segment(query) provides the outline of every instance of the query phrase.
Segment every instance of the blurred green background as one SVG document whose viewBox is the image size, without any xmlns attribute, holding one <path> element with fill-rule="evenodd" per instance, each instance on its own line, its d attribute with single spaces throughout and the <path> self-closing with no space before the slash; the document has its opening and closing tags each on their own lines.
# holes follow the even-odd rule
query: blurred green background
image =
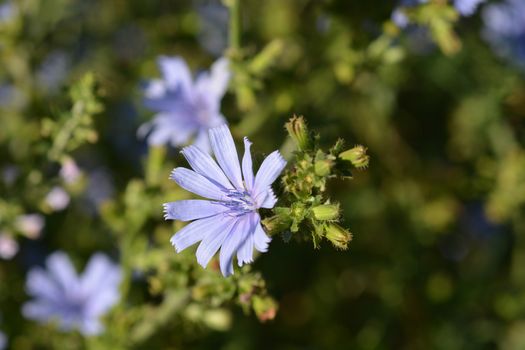
<svg viewBox="0 0 525 350">
<path fill-rule="evenodd" d="M 20 249 L 13 259 L 0 261 L 0 327 L 8 336 L 12 349 L 126 348 L 159 349 L 525 349 L 525 83 L 523 73 L 494 53 L 480 35 L 483 23 L 479 12 L 468 18 L 440 19 L 446 28 L 435 45 L 431 25 L 421 20 L 422 35 L 417 30 L 397 28 L 389 19 L 396 4 L 392 1 L 304 0 L 240 1 L 240 47 L 228 45 L 229 9 L 217 1 L 17 0 L 18 14 L 0 25 L 0 167 L 4 174 L 0 203 L 1 230 L 17 236 Z M 238 65 L 221 109 L 236 136 L 249 136 L 260 154 L 280 148 L 287 138 L 283 125 L 294 113 L 304 115 L 310 128 L 321 135 L 321 143 L 330 146 L 341 136 L 349 145 L 366 145 L 371 158 L 369 169 L 355 172 L 353 181 L 339 180 L 329 183 L 330 196 L 342 204 L 345 225 L 355 234 L 348 251 L 338 251 L 328 244 L 315 251 L 310 244 L 274 238 L 268 253 L 261 255 L 252 267 L 264 276 L 268 292 L 280 304 L 274 320 L 262 323 L 252 313 L 244 314 L 218 281 L 213 285 L 220 301 L 195 297 L 195 280 L 185 277 L 188 273 L 168 243 L 174 227 L 162 220 L 161 202 L 184 196 L 167 178 L 172 167 L 186 164 L 175 149 L 151 150 L 136 134 L 137 127 L 153 115 L 141 105 L 141 84 L 159 75 L 155 62 L 158 55 L 182 55 L 194 71 L 207 68 L 223 51 Z M 94 251 L 104 250 L 145 275 L 129 285 L 125 300 L 110 317 L 107 334 L 97 340 L 84 341 L 79 334 L 65 334 L 22 318 L 19 307 L 28 299 L 23 289 L 27 268 L 42 262 L 46 255 L 58 249 L 67 251 L 80 268 Z M 71 105 L 67 91 L 88 70 L 96 77 L 96 93 L 105 110 L 95 114 L 67 155 L 75 159 L 84 174 L 80 185 L 66 188 L 73 199 L 66 210 L 53 213 L 41 200 L 58 180 L 59 164 L 48 154 L 53 141 L 53 126 L 46 132 L 46 119 L 59 121 Z M 169 290 L 192 290 L 191 305 L 217 310 L 195 318 L 188 307 L 167 312 L 162 300 Z M 46 218 L 41 236 L 34 240 L 10 228 L 15 217 L 24 213 L 39 213 Z M 138 341 L 126 342 L 139 320 L 155 319 L 153 329 Z M 163 246 L 163 253 L 151 258 L 146 247 Z M 15 181 L 6 181 L 5 172 L 16 168 Z M 164 267 L 152 270 L 153 261 L 162 261 Z M 63 64 L 49 67 L 53 56 Z M 203 278 L 220 278 L 214 271 Z M 133 232 L 134 242 L 125 240 Z M 194 259 L 191 251 L 183 259 Z"/>
</svg>

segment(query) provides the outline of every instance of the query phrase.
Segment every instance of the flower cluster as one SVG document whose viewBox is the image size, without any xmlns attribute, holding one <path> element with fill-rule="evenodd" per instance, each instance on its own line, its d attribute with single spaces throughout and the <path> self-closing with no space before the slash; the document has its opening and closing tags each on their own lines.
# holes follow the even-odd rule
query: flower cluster
<svg viewBox="0 0 525 350">
<path fill-rule="evenodd" d="M 311 240 L 315 248 L 319 247 L 323 238 L 331 242 L 335 248 L 346 249 L 352 238 L 352 234 L 337 223 L 340 219 L 340 213 L 339 204 L 328 199 L 325 194 L 327 180 L 336 177 L 347 178 L 351 177 L 350 167 L 361 169 L 368 166 L 369 158 L 364 147 L 359 145 L 343 152 L 343 143 L 341 139 L 326 152 L 318 144 L 317 140 L 310 135 L 303 117 L 294 116 L 286 125 L 287 130 L 297 148 L 294 154 L 293 165 L 283 174 L 284 194 L 281 201 L 284 206 L 274 208 L 274 215 L 265 219 L 262 223 L 271 234 L 284 233 L 284 237 L 291 237 L 290 234 L 298 238 Z"/>
</svg>

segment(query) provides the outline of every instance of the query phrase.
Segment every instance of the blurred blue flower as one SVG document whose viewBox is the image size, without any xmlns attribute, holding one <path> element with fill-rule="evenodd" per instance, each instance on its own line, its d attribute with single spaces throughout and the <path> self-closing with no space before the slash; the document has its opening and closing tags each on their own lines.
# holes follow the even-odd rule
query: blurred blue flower
<svg viewBox="0 0 525 350">
<path fill-rule="evenodd" d="M 11 1 L 7 1 L 4 3 L 0 4 L 0 24 L 8 21 L 16 15 L 16 9 L 14 3 Z"/>
<path fill-rule="evenodd" d="M 228 26 L 229 12 L 227 8 L 219 2 L 214 2 L 197 6 L 197 11 L 199 15 L 199 20 L 200 28 L 198 36 L 199 42 L 204 49 L 214 56 L 220 56 L 227 46 L 228 32 Z"/>
<path fill-rule="evenodd" d="M 278 151 L 274 151 L 264 160 L 255 176 L 252 167 L 252 160 L 250 151 L 251 143 L 246 137 L 244 141 L 245 152 L 242 161 L 242 172 L 233 138 L 227 126 L 223 125 L 209 131 L 210 144 L 218 164 L 206 153 L 197 146 L 188 146 L 181 151 L 194 171 L 180 167 L 173 170 L 171 178 L 184 189 L 211 200 L 183 200 L 164 204 L 165 219 L 188 221 L 195 220 L 180 230 L 170 239 L 177 252 L 201 241 L 196 253 L 198 263 L 205 268 L 220 247 L 220 267 L 224 277 L 233 274 L 233 258 L 236 252 L 239 266 L 253 261 L 253 247 L 262 252 L 266 252 L 270 239 L 265 233 L 260 223 L 259 208 L 273 208 L 277 200 L 270 187 L 287 164 Z"/>
<path fill-rule="evenodd" d="M 26 106 L 28 101 L 28 97 L 25 92 L 14 86 L 8 83 L 0 83 L 0 108 L 11 109 L 16 110 L 20 110 Z"/>
<path fill-rule="evenodd" d="M 115 187 L 114 180 L 111 173 L 107 168 L 100 166 L 87 173 L 87 189 L 84 194 L 84 207 L 90 215 L 95 215 L 103 204 L 104 203 L 112 198 L 115 194 Z"/>
<path fill-rule="evenodd" d="M 505 1 L 488 5 L 483 11 L 482 16 L 484 23 L 483 36 L 490 44 L 495 52 L 502 57 L 508 58 L 525 69 L 525 1 L 521 0 L 505 0 Z"/>
<path fill-rule="evenodd" d="M 428 2 L 428 0 L 400 0 L 397 6 L 392 13 L 391 18 L 393 22 L 397 24 L 401 28 L 405 28 L 411 23 L 403 11 L 403 7 L 410 7 L 415 6 L 419 4 L 423 4 Z M 453 3 L 454 6 L 460 15 L 466 17 L 473 15 L 480 4 L 486 0 L 454 0 Z"/>
<path fill-rule="evenodd" d="M 149 133 L 148 144 L 153 145 L 170 144 L 174 146 L 179 146 L 187 144 L 193 139 L 195 145 L 206 151 L 210 151 L 207 133 L 208 129 L 222 124 L 226 121 L 220 111 L 220 102 L 226 91 L 230 77 L 230 72 L 228 68 L 228 61 L 224 58 L 217 60 L 212 66 L 210 72 L 200 73 L 193 82 L 190 70 L 184 60 L 179 57 L 169 57 L 163 56 L 157 61 L 162 74 L 162 80 L 152 80 L 145 89 L 145 106 L 153 110 L 157 113 L 152 121 L 143 125 L 139 128 L 139 136 L 143 136 Z"/>
<path fill-rule="evenodd" d="M 6 335 L 2 332 L 0 330 L 0 350 L 2 350 L 6 348 L 7 344 L 7 339 Z"/>
<path fill-rule="evenodd" d="M 455 0 L 454 2 L 454 6 L 459 13 L 460 15 L 465 17 L 470 16 L 474 14 L 478 6 L 486 0 Z"/>
<path fill-rule="evenodd" d="M 103 326 L 100 319 L 120 298 L 118 289 L 121 279 L 121 271 L 119 267 L 111 262 L 105 255 L 98 253 L 91 258 L 83 274 L 78 276 L 71 262 L 66 254 L 62 252 L 54 252 L 46 261 L 47 271 L 37 267 L 30 270 L 27 277 L 26 286 L 27 293 L 35 298 L 23 305 L 23 314 L 26 318 L 45 323 L 53 321 L 57 322 L 61 330 L 66 331 L 76 329 L 85 335 L 95 335 L 103 332 Z"/>
<path fill-rule="evenodd" d="M 401 28 L 405 28 L 411 23 L 402 8 L 416 6 L 416 5 L 425 3 L 429 0 L 400 0 L 397 7 L 395 8 L 391 15 L 391 20 L 397 25 Z"/>
<path fill-rule="evenodd" d="M 45 57 L 41 65 L 36 73 L 36 80 L 43 93 L 55 93 L 60 87 L 63 82 L 66 78 L 70 67 L 70 59 L 66 53 L 62 51 L 54 51 Z"/>
</svg>

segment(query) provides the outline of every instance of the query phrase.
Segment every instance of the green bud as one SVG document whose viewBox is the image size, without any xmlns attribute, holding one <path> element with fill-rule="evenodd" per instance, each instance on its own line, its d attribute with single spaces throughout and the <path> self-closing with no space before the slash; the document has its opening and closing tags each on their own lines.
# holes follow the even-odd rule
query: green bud
<svg viewBox="0 0 525 350">
<path fill-rule="evenodd" d="M 321 176 L 326 176 L 330 174 L 333 163 L 331 160 L 326 159 L 324 160 L 320 160 L 315 162 L 314 167 L 315 165 L 315 171 L 316 175 Z"/>
<path fill-rule="evenodd" d="M 337 248 L 344 250 L 346 250 L 349 242 L 352 240 L 352 234 L 340 226 L 336 224 L 331 224 L 326 227 L 325 237 Z"/>
<path fill-rule="evenodd" d="M 316 175 L 324 177 L 329 175 L 333 166 L 334 162 L 333 161 L 333 156 L 325 154 L 322 150 L 318 150 L 315 157 L 314 167 L 314 171 Z"/>
<path fill-rule="evenodd" d="M 311 142 L 307 127 L 304 119 L 302 116 L 298 117 L 294 115 L 286 124 L 285 126 L 290 136 L 295 142 L 300 150 L 306 150 L 310 148 Z"/>
<path fill-rule="evenodd" d="M 320 205 L 315 207 L 311 209 L 313 214 L 313 216 L 316 220 L 325 221 L 332 220 L 336 220 L 339 216 L 339 205 L 337 204 L 326 204 L 324 205 Z"/>
<path fill-rule="evenodd" d="M 288 229 L 290 225 L 291 224 L 290 219 L 286 219 L 281 215 L 274 215 L 274 216 L 266 218 L 262 221 L 264 227 L 269 235 L 273 235 L 284 231 Z"/>
<path fill-rule="evenodd" d="M 344 159 L 342 160 L 350 161 L 354 167 L 359 168 L 366 168 L 369 163 L 369 156 L 366 154 L 367 148 L 361 145 L 358 145 L 353 148 L 343 152 L 339 154 L 339 158 Z"/>
</svg>

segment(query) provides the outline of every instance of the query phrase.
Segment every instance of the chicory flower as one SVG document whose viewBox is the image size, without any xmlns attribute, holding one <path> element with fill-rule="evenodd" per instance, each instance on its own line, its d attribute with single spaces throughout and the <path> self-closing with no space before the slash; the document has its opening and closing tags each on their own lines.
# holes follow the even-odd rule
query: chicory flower
<svg viewBox="0 0 525 350">
<path fill-rule="evenodd" d="M 105 255 L 98 253 L 91 258 L 83 274 L 78 276 L 68 256 L 62 252 L 54 252 L 46 261 L 47 271 L 39 267 L 30 270 L 27 277 L 26 286 L 27 293 L 35 298 L 23 305 L 23 315 L 27 318 L 43 323 L 54 321 L 58 322 L 60 329 L 66 331 L 77 328 L 83 335 L 95 335 L 103 332 L 103 326 L 100 319 L 120 298 L 118 289 L 121 279 L 121 269 L 109 260 Z"/>
<path fill-rule="evenodd" d="M 258 208 L 273 208 L 277 200 L 270 186 L 275 181 L 287 164 L 278 151 L 271 153 L 262 163 L 256 175 L 254 176 L 250 151 L 251 143 L 247 138 L 243 139 L 245 150 L 241 166 L 240 164 L 233 138 L 227 126 L 223 125 L 209 131 L 210 144 L 217 161 L 197 146 L 189 146 L 181 150 L 193 170 L 180 167 L 173 170 L 171 178 L 183 188 L 209 200 L 183 200 L 164 204 L 165 218 L 173 220 L 193 221 L 171 237 L 171 241 L 177 253 L 200 241 L 196 254 L 198 263 L 204 268 L 219 249 L 220 269 L 225 277 L 233 274 L 233 261 L 236 251 L 238 265 L 253 262 L 253 248 L 266 253 L 270 239 L 263 230 Z"/>
<path fill-rule="evenodd" d="M 230 72 L 228 68 L 228 61 L 224 58 L 218 59 L 212 66 L 210 72 L 202 72 L 193 80 L 190 70 L 183 58 L 162 56 L 157 61 L 162 74 L 162 79 L 150 81 L 145 90 L 145 106 L 157 113 L 152 121 L 141 126 L 138 131 L 139 136 L 149 134 L 147 140 L 150 145 L 170 144 L 176 147 L 189 144 L 193 139 L 193 143 L 209 153 L 209 145 L 207 133 L 209 129 L 225 123 L 225 119 L 220 111 L 220 102 L 226 91 L 230 77 Z"/>
</svg>

